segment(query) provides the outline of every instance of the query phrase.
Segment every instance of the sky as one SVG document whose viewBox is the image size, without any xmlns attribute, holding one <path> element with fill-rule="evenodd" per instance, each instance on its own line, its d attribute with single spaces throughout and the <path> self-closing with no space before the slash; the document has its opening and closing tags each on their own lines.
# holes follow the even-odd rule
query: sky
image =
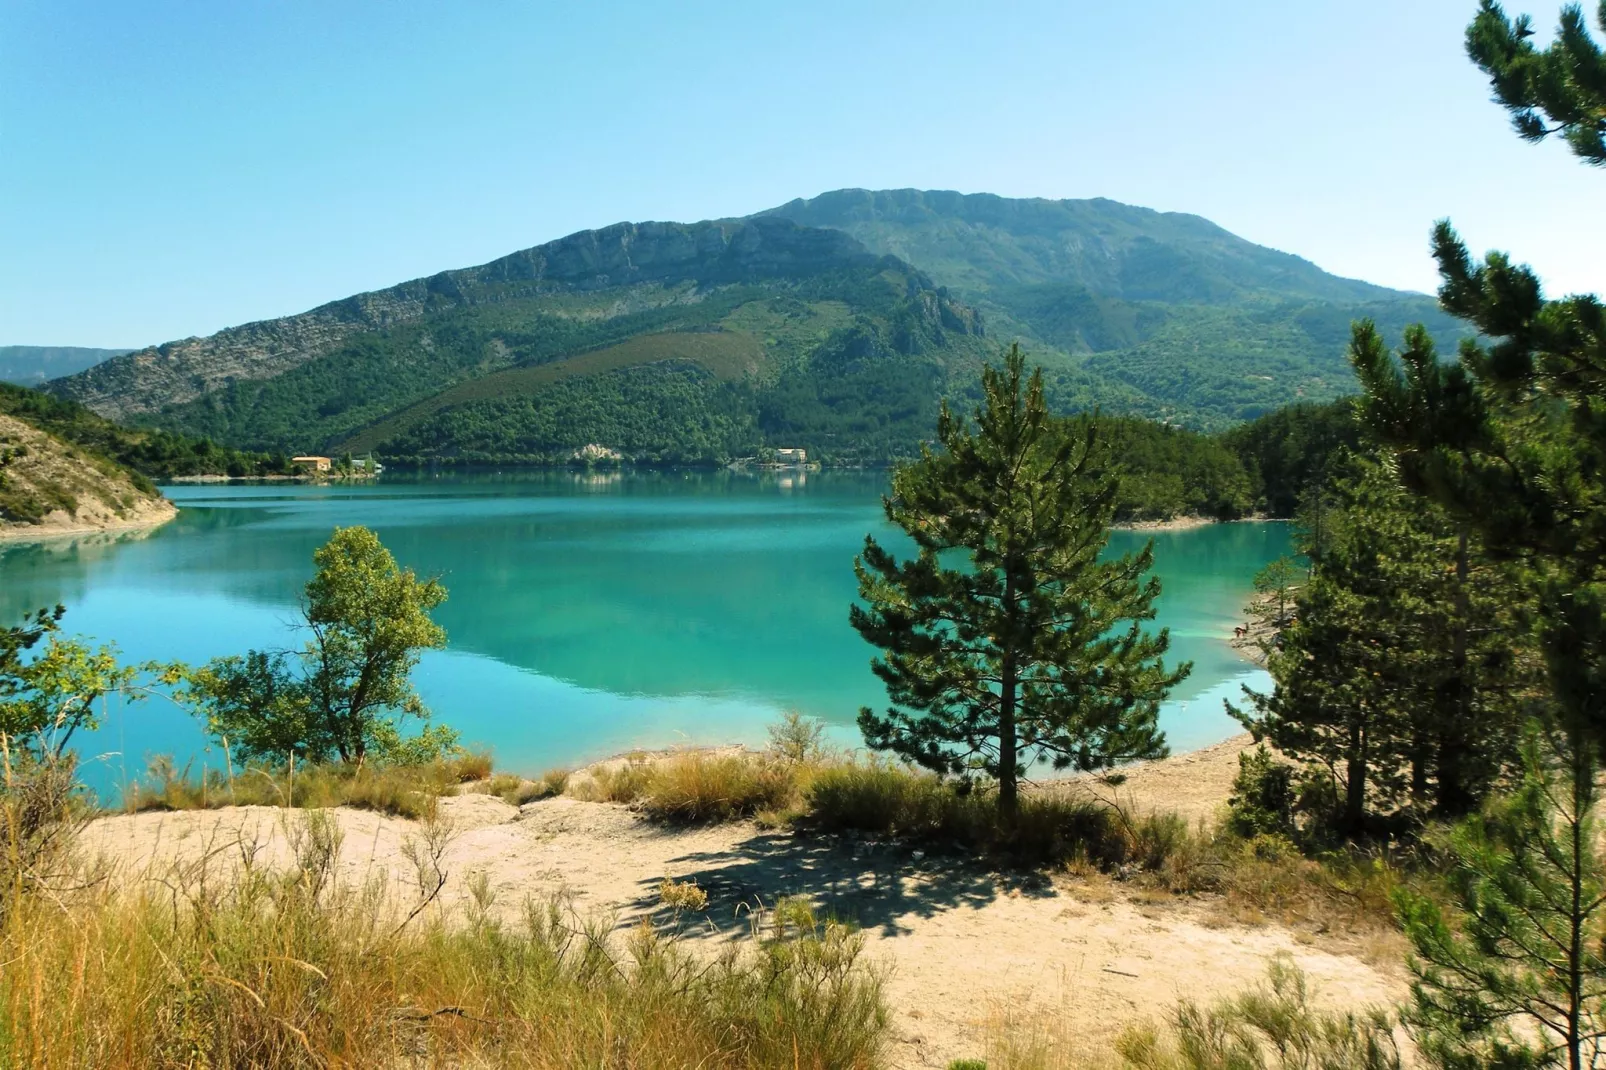
<svg viewBox="0 0 1606 1070">
<path fill-rule="evenodd" d="M 1606 292 L 1606 172 L 1580 164 L 1560 144 L 1520 142 L 1461 47 L 1475 0 L 1124 0 L 1033 2 L 586 3 L 281 0 L 271 3 L 159 0 L 0 0 L 0 344 L 142 346 L 299 311 L 351 294 L 487 260 L 573 232 L 624 220 L 689 220 L 738 215 L 841 187 L 951 189 L 1022 197 L 1095 198 L 1201 215 L 1251 241 L 1301 255 L 1334 273 L 1421 292 L 1437 285 L 1427 241 L 1433 220 L 1449 216 L 1476 252 L 1499 248 L 1536 267 L 1550 292 Z M 1522 0 L 1548 40 L 1560 0 Z"/>
</svg>

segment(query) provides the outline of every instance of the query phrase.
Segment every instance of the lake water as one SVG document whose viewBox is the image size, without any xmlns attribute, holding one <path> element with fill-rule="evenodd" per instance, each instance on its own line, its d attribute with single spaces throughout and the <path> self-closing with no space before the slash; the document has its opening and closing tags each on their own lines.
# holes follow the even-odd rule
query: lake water
<svg viewBox="0 0 1606 1070">
<path fill-rule="evenodd" d="M 883 473 L 657 473 L 614 475 L 545 472 L 502 475 L 390 478 L 374 486 L 176 486 L 166 491 L 182 509 L 178 519 L 151 533 L 0 546 L 0 620 L 58 601 L 67 604 L 66 631 L 117 643 L 126 659 L 190 660 L 299 643 L 292 629 L 297 594 L 311 574 L 311 554 L 336 525 L 368 524 L 406 567 L 441 576 L 452 597 L 436 614 L 450 636 L 449 649 L 425 655 L 414 679 L 430 707 L 469 742 L 492 747 L 500 768 L 532 772 L 641 746 L 764 740 L 764 726 L 790 708 L 826 720 L 837 743 L 857 744 L 856 710 L 885 702 L 883 688 L 868 668 L 872 652 L 846 622 L 856 590 L 851 563 L 867 532 L 891 536 L 878 502 L 887 482 Z M 1289 548 L 1285 525 L 1240 523 L 1155 534 L 1156 568 L 1164 587 L 1158 622 L 1171 628 L 1173 659 L 1194 661 L 1193 674 L 1165 706 L 1161 721 L 1175 750 L 1207 745 L 1237 732 L 1221 701 L 1267 679 L 1226 645 L 1255 570 Z M 153 753 L 218 765 L 193 719 L 161 699 L 123 707 L 112 701 L 104 728 L 81 743 L 90 781 L 107 790 L 140 773 Z M 1116 532 L 1112 550 L 1139 546 L 1147 534 Z"/>
</svg>

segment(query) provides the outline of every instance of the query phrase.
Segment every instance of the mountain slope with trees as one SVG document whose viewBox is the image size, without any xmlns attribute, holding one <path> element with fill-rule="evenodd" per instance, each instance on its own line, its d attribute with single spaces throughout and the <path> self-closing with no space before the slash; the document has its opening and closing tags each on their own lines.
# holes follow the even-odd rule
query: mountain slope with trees
<svg viewBox="0 0 1606 1070">
<path fill-rule="evenodd" d="M 1350 322 L 1366 317 L 1397 331 L 1416 321 L 1453 335 L 1464 331 L 1428 297 L 1334 276 L 1298 257 L 1253 244 L 1198 216 L 1153 211 L 1108 200 L 1015 199 L 942 190 L 835 191 L 759 213 L 849 233 L 873 251 L 901 257 L 984 313 L 996 338 L 1020 337 L 1052 371 L 1057 367 L 1078 369 L 1104 384 L 1126 386 L 1144 399 L 1129 411 L 1212 430 L 1296 401 L 1326 401 L 1356 390 L 1345 356 Z"/>
</svg>

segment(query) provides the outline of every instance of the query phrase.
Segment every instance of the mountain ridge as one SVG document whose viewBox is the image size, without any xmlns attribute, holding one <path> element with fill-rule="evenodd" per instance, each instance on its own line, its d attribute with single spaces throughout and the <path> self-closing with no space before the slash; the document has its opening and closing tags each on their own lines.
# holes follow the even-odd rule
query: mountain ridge
<svg viewBox="0 0 1606 1070">
<path fill-rule="evenodd" d="M 302 313 L 238 325 L 203 337 L 191 337 L 144 348 L 52 384 L 53 391 L 85 404 L 104 415 L 124 418 L 189 400 L 235 381 L 267 379 L 334 349 L 355 334 L 413 322 L 451 305 L 466 306 L 543 293 L 543 284 L 585 290 L 656 281 L 669 276 L 669 269 L 696 264 L 698 281 L 734 281 L 748 270 L 778 274 L 806 258 L 845 257 L 871 263 L 875 258 L 842 233 L 765 220 L 752 223 L 616 223 L 600 229 L 581 231 L 468 268 L 452 269 L 329 302 Z M 128 394 L 135 378 L 141 378 L 141 397 Z M 204 367 L 209 356 L 216 366 Z"/>
<path fill-rule="evenodd" d="M 849 463 L 906 457 L 930 431 L 938 396 L 973 397 L 978 366 L 1010 338 L 1021 339 L 1044 370 L 1052 403 L 1062 411 L 1098 407 L 1204 430 L 1219 429 L 1293 401 L 1324 401 L 1354 390 L 1344 351 L 1352 319 L 1372 317 L 1390 334 L 1419 319 L 1452 337 L 1459 329 L 1426 297 L 1333 276 L 1300 257 L 1252 244 L 1199 216 L 1154 211 L 1106 199 L 1071 201 L 913 190 L 839 190 L 736 218 L 689 223 L 622 223 L 579 232 L 489 261 L 350 296 L 301 313 L 146 348 L 48 386 L 104 414 L 253 451 L 368 449 L 397 461 L 555 462 L 594 442 L 648 462 L 716 461 L 786 444 Z"/>
</svg>

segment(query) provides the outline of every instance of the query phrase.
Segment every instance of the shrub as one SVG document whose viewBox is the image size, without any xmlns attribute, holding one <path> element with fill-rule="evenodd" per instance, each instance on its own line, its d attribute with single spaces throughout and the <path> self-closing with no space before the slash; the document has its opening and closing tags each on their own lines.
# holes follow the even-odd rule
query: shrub
<svg viewBox="0 0 1606 1070">
<path fill-rule="evenodd" d="M 678 754 L 654 764 L 639 798 L 642 811 L 658 819 L 678 821 L 718 821 L 750 816 L 759 811 L 783 809 L 798 796 L 795 770 L 786 763 L 744 755 L 714 755 L 695 751 Z"/>
<path fill-rule="evenodd" d="M 617 765 L 602 765 L 591 767 L 586 778 L 570 786 L 573 794 L 584 801 L 630 804 L 636 802 L 645 790 L 652 771 L 652 762 L 644 756 L 633 754 Z"/>
<path fill-rule="evenodd" d="M 1276 760 L 1263 744 L 1253 750 L 1241 753 L 1238 758 L 1239 768 L 1234 780 L 1229 801 L 1228 827 L 1234 834 L 1247 838 L 1263 834 L 1290 836 L 1294 833 L 1294 807 L 1295 803 L 1294 766 Z"/>
<path fill-rule="evenodd" d="M 196 777 L 189 766 L 180 772 L 166 755 L 151 760 L 146 777 L 128 786 L 123 798 L 124 811 L 207 809 L 233 805 L 258 805 L 312 808 L 351 806 L 417 819 L 429 811 L 437 797 L 459 783 L 478 766 L 457 759 L 420 766 L 354 766 L 338 763 L 276 767 L 252 766 L 240 771 L 209 769 Z M 469 756 L 471 762 L 478 763 L 479 756 Z"/>
<path fill-rule="evenodd" d="M 676 913 L 685 911 L 701 912 L 707 909 L 709 899 L 706 892 L 694 882 L 678 882 L 665 878 L 659 885 L 658 892 L 661 903 Z"/>
<path fill-rule="evenodd" d="M 787 711 L 778 722 L 767 727 L 769 750 L 776 756 L 792 763 L 808 763 L 820 761 L 824 755 L 823 737 L 824 725 L 819 720 L 806 717 L 796 711 Z"/>
<path fill-rule="evenodd" d="M 1266 985 L 1203 1010 L 1191 1001 L 1180 1002 L 1163 1032 L 1152 1027 L 1129 1029 L 1118 1039 L 1116 1048 L 1128 1066 L 1143 1070 L 1397 1070 L 1403 1065 L 1388 1016 L 1382 1010 L 1329 1014 L 1313 1009 L 1305 976 L 1285 958 L 1273 960 Z"/>
</svg>

